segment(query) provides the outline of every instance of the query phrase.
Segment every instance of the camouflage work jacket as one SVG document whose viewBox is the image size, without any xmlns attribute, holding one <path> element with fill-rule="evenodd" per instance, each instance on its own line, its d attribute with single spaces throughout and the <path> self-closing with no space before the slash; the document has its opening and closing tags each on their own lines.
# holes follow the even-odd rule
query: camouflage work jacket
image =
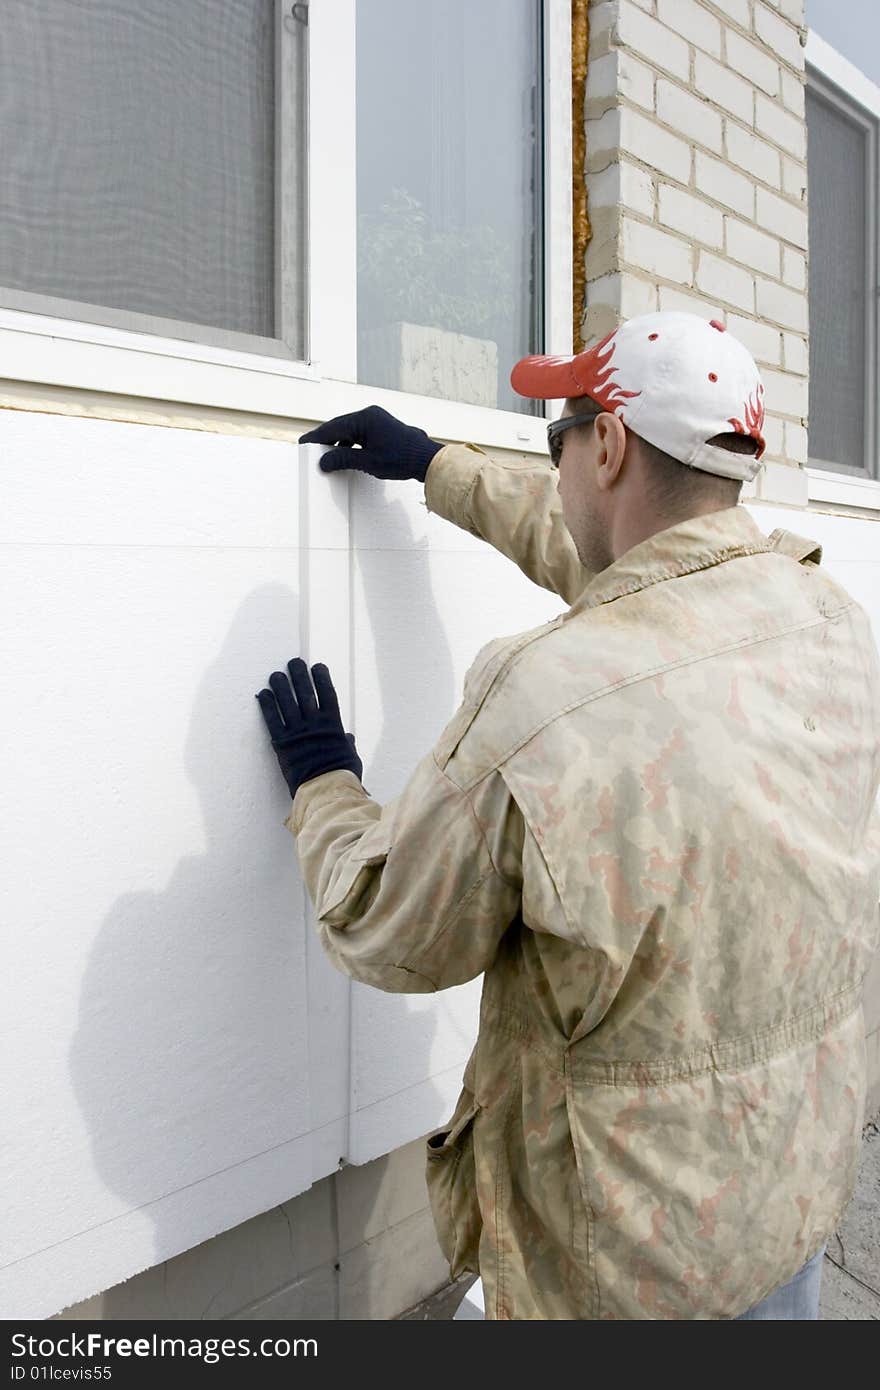
<svg viewBox="0 0 880 1390">
<path fill-rule="evenodd" d="M 385 991 L 438 991 L 484 974 L 478 1036 L 452 1120 L 425 1140 L 427 1183 L 438 1236 L 453 1275 L 471 1269 L 482 1274 L 488 1319 L 733 1319 L 794 1274 L 832 1232 L 854 1187 L 866 1099 L 862 981 L 877 943 L 880 884 L 880 665 L 866 612 L 822 569 L 819 545 L 783 529 L 766 536 L 741 504 L 687 520 L 639 542 L 600 573 L 584 570 L 564 523 L 554 474 L 545 461 L 498 463 L 470 445 L 446 445 L 430 464 L 425 486 L 427 508 L 490 543 L 571 606 L 552 622 L 483 647 L 466 676 L 462 704 L 397 799 L 379 806 L 350 771 L 328 772 L 299 787 L 288 818 L 324 948 L 340 971 Z"/>
</svg>

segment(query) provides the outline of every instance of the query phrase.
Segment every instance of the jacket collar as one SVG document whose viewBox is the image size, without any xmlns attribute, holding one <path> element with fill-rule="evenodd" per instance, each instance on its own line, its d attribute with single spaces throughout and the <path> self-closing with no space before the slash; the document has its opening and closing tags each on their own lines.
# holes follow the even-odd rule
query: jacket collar
<svg viewBox="0 0 880 1390">
<path fill-rule="evenodd" d="M 645 588 L 661 580 L 678 577 L 740 556 L 775 550 L 778 544 L 774 538 L 785 533 L 774 531 L 769 538 L 760 529 L 744 506 L 738 503 L 734 506 L 696 516 L 658 532 L 633 546 L 592 578 L 564 616 L 565 620 L 585 610 Z"/>
</svg>

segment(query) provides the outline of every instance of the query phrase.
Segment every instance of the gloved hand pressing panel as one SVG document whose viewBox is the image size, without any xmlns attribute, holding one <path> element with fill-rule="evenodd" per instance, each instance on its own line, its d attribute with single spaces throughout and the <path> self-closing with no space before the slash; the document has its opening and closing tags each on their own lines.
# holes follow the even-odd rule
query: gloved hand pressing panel
<svg viewBox="0 0 880 1390">
<path fill-rule="evenodd" d="M 273 672 L 268 679 L 269 687 L 256 694 L 280 767 L 293 797 L 301 784 L 328 771 L 349 770 L 362 780 L 363 766 L 356 749 L 353 735 L 343 730 L 337 695 L 327 665 L 318 662 L 311 667 L 315 687 L 303 658 L 293 658 L 287 664 L 290 677 L 279 671 Z"/>
<path fill-rule="evenodd" d="M 382 479 L 417 479 L 424 483 L 429 463 L 444 445 L 429 438 L 424 430 L 406 425 L 379 406 L 374 405 L 353 413 L 339 416 L 300 436 L 299 442 L 338 446 L 321 457 L 319 467 L 326 472 L 355 469 Z"/>
</svg>

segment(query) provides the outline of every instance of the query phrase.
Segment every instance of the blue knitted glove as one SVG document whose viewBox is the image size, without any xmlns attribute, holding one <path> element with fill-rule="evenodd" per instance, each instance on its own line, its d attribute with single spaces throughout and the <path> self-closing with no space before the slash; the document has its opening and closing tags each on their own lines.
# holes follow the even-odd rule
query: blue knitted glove
<svg viewBox="0 0 880 1390">
<path fill-rule="evenodd" d="M 300 442 L 339 445 L 320 458 L 320 468 L 327 472 L 345 469 L 355 469 L 383 479 L 418 479 L 424 483 L 430 461 L 444 445 L 429 438 L 423 430 L 403 424 L 383 408 L 373 405 L 359 411 L 337 417 L 300 436 Z"/>
</svg>

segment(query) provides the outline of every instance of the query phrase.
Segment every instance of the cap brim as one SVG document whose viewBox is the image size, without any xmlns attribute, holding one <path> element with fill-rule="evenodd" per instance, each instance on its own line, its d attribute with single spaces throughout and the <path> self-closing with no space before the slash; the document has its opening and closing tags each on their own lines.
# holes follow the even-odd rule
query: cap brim
<svg viewBox="0 0 880 1390">
<path fill-rule="evenodd" d="M 583 389 L 576 379 L 573 367 L 576 358 L 555 356 L 528 356 L 516 363 L 510 372 L 510 383 L 515 392 L 525 397 L 536 399 L 561 399 L 584 394 Z"/>
</svg>

